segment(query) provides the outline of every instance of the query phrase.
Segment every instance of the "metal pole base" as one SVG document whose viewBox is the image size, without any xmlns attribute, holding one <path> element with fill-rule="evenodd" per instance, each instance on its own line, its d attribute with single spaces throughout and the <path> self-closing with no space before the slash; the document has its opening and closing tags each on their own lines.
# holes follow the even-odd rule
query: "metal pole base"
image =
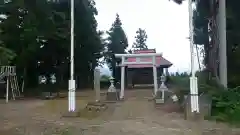
<svg viewBox="0 0 240 135">
<path fill-rule="evenodd" d="M 75 101 L 76 103 L 75 99 L 76 101 L 75 96 L 75 88 L 76 90 L 75 85 L 75 80 L 69 80 L 69 86 L 68 101 L 68 108 L 69 106 L 68 111 L 70 112 L 74 112 L 75 110 L 75 103 L 76 105 Z"/>
<path fill-rule="evenodd" d="M 193 76 L 191 77 L 190 78 L 190 89 L 191 103 L 191 112 L 194 112 L 199 113 L 199 104 L 198 99 L 199 101 L 198 90 L 198 82 L 197 77 Z"/>
</svg>

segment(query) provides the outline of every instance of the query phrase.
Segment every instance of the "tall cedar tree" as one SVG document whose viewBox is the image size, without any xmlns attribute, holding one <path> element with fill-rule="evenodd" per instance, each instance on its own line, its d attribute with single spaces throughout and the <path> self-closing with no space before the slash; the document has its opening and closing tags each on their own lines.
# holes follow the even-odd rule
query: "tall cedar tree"
<svg viewBox="0 0 240 135">
<path fill-rule="evenodd" d="M 108 64 L 110 69 L 112 70 L 112 73 L 115 78 L 118 78 L 118 73 L 115 72 L 116 67 L 116 63 L 118 63 L 122 60 L 114 58 L 114 54 L 122 53 L 126 53 L 126 51 L 125 51 L 128 46 L 128 41 L 125 33 L 122 27 L 122 23 L 118 14 L 117 13 L 114 23 L 113 23 L 111 28 L 108 32 L 108 42 L 107 46 L 108 54 L 106 58 Z"/>
<path fill-rule="evenodd" d="M 136 32 L 137 35 L 135 37 L 135 42 L 133 44 L 132 49 L 135 50 L 143 50 L 148 49 L 146 42 L 148 37 L 147 36 L 146 31 L 143 29 L 139 28 Z"/>
</svg>

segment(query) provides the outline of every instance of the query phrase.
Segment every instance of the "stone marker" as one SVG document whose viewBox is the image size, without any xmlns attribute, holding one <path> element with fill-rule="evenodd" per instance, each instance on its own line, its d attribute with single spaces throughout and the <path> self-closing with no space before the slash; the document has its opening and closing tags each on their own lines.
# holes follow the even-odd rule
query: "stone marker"
<svg viewBox="0 0 240 135">
<path fill-rule="evenodd" d="M 99 69 L 95 69 L 94 72 L 94 89 L 96 93 L 96 102 L 99 102 L 100 100 L 100 70 Z"/>
<path fill-rule="evenodd" d="M 201 94 L 199 97 L 200 103 L 199 101 L 200 105 L 199 104 L 200 108 L 200 112 L 203 114 L 204 118 L 212 116 L 211 115 L 212 101 L 211 96 L 207 94 Z"/>
</svg>

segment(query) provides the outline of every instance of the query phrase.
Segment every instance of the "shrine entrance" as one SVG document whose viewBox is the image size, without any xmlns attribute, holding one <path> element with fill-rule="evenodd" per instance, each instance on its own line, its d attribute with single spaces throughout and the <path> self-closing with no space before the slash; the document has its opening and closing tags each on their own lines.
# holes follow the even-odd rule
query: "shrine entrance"
<svg viewBox="0 0 240 135">
<path fill-rule="evenodd" d="M 122 99 L 124 98 L 125 84 L 125 67 L 129 68 L 127 67 L 130 65 L 137 65 L 135 66 L 144 65 L 150 65 L 152 67 L 153 79 L 154 89 L 153 93 L 154 97 L 156 95 L 158 90 L 157 73 L 156 57 L 162 57 L 162 54 L 160 53 L 140 53 L 136 54 L 115 54 L 116 59 L 117 58 L 121 58 L 121 64 L 119 65 L 121 68 L 121 86 L 120 95 L 120 99 Z M 131 61 L 127 60 L 130 58 L 136 58 L 136 61 Z"/>
<path fill-rule="evenodd" d="M 134 88 L 132 89 L 138 88 L 142 89 L 143 88 L 152 88 L 154 83 L 153 76 L 152 64 L 128 64 L 125 73 L 126 71 L 126 84 L 125 84 L 127 88 Z M 165 70 L 165 75 L 167 76 L 169 75 L 168 70 L 169 67 L 173 64 L 162 56 L 156 56 L 156 60 L 157 76 L 157 82 L 160 82 L 160 78 L 161 77 Z M 126 59 L 127 62 L 146 61 L 152 61 L 152 58 L 145 58 L 141 57 L 141 58 L 132 57 Z M 145 50 L 137 50 L 132 53 L 136 54 L 156 53 L 156 49 L 147 49 Z"/>
</svg>

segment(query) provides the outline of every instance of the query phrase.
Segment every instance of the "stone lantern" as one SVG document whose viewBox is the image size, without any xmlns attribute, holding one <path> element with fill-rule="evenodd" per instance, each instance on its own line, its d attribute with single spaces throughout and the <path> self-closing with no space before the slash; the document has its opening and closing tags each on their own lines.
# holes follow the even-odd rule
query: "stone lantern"
<svg viewBox="0 0 240 135">
<path fill-rule="evenodd" d="M 162 75 L 160 79 L 161 83 L 161 85 L 165 85 L 166 80 L 166 76 Z"/>
<path fill-rule="evenodd" d="M 50 77 L 50 82 L 53 84 L 57 83 L 56 82 L 56 78 L 55 74 L 52 74 Z"/>
<path fill-rule="evenodd" d="M 114 82 L 115 78 L 112 77 L 112 75 L 109 79 L 110 83 L 110 85 L 108 89 L 108 92 L 116 92 L 116 87 L 115 89 Z"/>
<path fill-rule="evenodd" d="M 155 99 L 155 103 L 158 104 L 164 103 L 165 99 L 165 91 L 168 91 L 168 89 L 165 84 L 166 78 L 163 74 L 160 78 L 160 83 L 161 83 L 158 89 Z"/>
<path fill-rule="evenodd" d="M 42 91 L 42 98 L 45 99 L 49 99 L 51 95 L 51 94 L 48 90 L 47 83 L 48 81 L 46 76 L 44 75 L 42 75 L 38 77 L 39 81 L 39 84 Z"/>
<path fill-rule="evenodd" d="M 47 78 L 43 75 L 41 76 L 39 76 L 39 84 L 46 84 L 47 82 Z"/>
<path fill-rule="evenodd" d="M 115 101 L 119 99 L 119 93 L 116 89 L 114 85 L 114 80 L 116 79 L 111 76 L 109 79 L 110 83 L 110 85 L 108 89 L 107 96 L 108 97 L 106 97 L 108 101 Z"/>
<path fill-rule="evenodd" d="M 55 97 L 58 95 L 57 84 L 57 79 L 55 74 L 51 74 L 50 77 L 50 83 L 49 81 L 50 85 L 49 83 L 50 87 L 50 90 L 48 91 L 51 91 L 52 96 Z"/>
<path fill-rule="evenodd" d="M 45 99 L 51 99 L 57 96 L 57 87 L 56 85 L 57 83 L 55 74 L 51 74 L 49 78 L 48 76 L 48 78 L 44 75 L 39 76 L 39 84 L 42 90 L 42 98 Z"/>
</svg>

